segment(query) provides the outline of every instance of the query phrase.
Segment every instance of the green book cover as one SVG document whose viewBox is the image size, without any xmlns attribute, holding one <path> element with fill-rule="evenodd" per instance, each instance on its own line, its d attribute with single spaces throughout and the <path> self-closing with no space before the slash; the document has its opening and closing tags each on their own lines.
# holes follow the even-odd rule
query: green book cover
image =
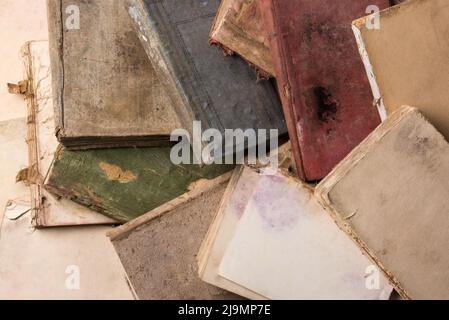
<svg viewBox="0 0 449 320">
<path fill-rule="evenodd" d="M 202 179 L 212 179 L 232 170 L 235 166 L 229 165 L 176 165 L 171 161 L 170 156 L 171 148 L 141 148 L 109 149 L 82 151 L 71 151 L 62 148 L 57 152 L 52 168 L 46 178 L 45 189 L 61 197 L 70 199 L 89 208 L 122 222 L 126 222 L 134 219 L 187 192 L 192 183 Z"/>
</svg>

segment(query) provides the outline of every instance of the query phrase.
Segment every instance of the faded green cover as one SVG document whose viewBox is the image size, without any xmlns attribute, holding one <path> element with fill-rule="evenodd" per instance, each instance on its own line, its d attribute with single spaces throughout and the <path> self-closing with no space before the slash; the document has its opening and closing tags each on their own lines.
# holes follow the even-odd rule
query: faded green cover
<svg viewBox="0 0 449 320">
<path fill-rule="evenodd" d="M 232 170 L 235 166 L 229 165 L 211 165 L 207 166 L 193 165 L 174 165 L 170 159 L 171 148 L 166 148 L 139 148 L 91 150 L 87 151 L 70 151 L 66 149 L 60 149 L 56 155 L 52 168 L 46 179 L 45 188 L 49 191 L 64 198 L 70 199 L 89 208 L 122 222 L 126 222 L 138 217 L 187 192 L 189 187 L 192 183 L 201 179 L 212 179 Z"/>
</svg>

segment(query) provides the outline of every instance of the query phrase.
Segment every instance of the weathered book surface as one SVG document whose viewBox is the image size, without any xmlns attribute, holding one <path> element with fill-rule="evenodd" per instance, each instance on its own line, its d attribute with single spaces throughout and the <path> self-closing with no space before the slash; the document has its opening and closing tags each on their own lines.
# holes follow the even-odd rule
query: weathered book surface
<svg viewBox="0 0 449 320">
<path fill-rule="evenodd" d="M 278 96 L 272 83 L 267 81 L 256 83 L 254 76 L 255 72 L 240 58 L 223 56 L 221 49 L 209 45 L 209 35 L 220 0 L 186 1 L 164 0 L 160 1 L 144 0 L 127 0 L 129 12 L 135 22 L 139 37 L 159 76 L 168 89 L 184 128 L 193 136 L 193 121 L 201 121 L 203 130 L 211 128 L 218 129 L 225 137 L 225 129 L 278 129 L 281 135 L 287 132 Z M 228 141 L 230 147 L 236 143 Z"/>
<path fill-rule="evenodd" d="M 312 189 L 295 179 L 279 173 L 273 176 L 261 176 L 236 227 L 220 265 L 219 275 L 262 296 L 272 299 L 388 299 L 392 289 L 379 271 L 379 278 L 369 272 L 372 264 L 362 252 L 337 226 L 332 219 L 314 199 Z"/>
<path fill-rule="evenodd" d="M 274 70 L 269 43 L 268 35 L 263 24 L 261 14 L 256 0 L 222 0 L 210 34 L 210 43 L 219 45 L 224 49 L 226 54 L 232 54 L 236 53 L 247 61 L 258 70 L 261 76 L 265 78 L 274 76 Z"/>
<path fill-rule="evenodd" d="M 29 167 L 23 171 L 20 178 L 24 180 L 30 184 L 32 209 L 32 223 L 36 228 L 78 225 L 107 224 L 115 223 L 115 221 L 100 214 L 89 210 L 68 200 L 59 200 L 43 188 L 44 180 L 50 167 L 59 144 L 54 134 L 55 130 L 54 121 L 54 112 L 52 96 L 49 52 L 48 41 L 34 41 L 25 44 L 21 51 L 25 70 L 24 75 L 26 80 L 22 82 L 24 89 L 19 92 L 24 94 L 27 102 L 28 124 L 27 136 Z"/>
<path fill-rule="evenodd" d="M 260 0 L 259 4 L 267 30 L 271 36 L 270 41 L 276 76 L 283 105 L 298 171 L 302 179 L 309 181 L 322 179 L 359 143 L 381 123 L 378 110 L 374 107 L 370 86 L 357 50 L 357 46 L 351 30 L 351 22 L 357 17 L 365 15 L 369 5 L 376 5 L 382 9 L 388 7 L 389 2 L 385 0 L 341 0 L 337 1 L 311 0 L 282 1 L 278 0 Z"/>
<path fill-rule="evenodd" d="M 377 30 L 367 29 L 365 25 L 366 17 L 353 22 L 353 29 L 357 39 L 359 47 L 372 87 L 374 95 L 385 114 L 390 114 L 403 105 L 412 105 L 418 108 L 447 139 L 449 138 L 449 93 L 447 89 L 449 82 L 449 42 L 447 34 L 449 30 L 449 9 L 448 2 L 444 0 L 411 0 L 380 13 L 381 28 Z"/>
<path fill-rule="evenodd" d="M 449 219 L 447 213 L 449 206 L 448 192 L 449 188 L 448 169 L 449 146 L 442 135 L 414 108 L 404 107 L 394 113 L 371 135 L 342 162 L 317 188 L 317 194 L 321 202 L 332 214 L 342 229 L 346 230 L 390 278 L 403 298 L 422 299 L 448 299 L 449 275 L 441 270 L 448 270 L 449 260 L 447 256 Z"/>
<path fill-rule="evenodd" d="M 79 0 L 48 0 L 48 10 L 49 30 L 57 136 L 66 147 L 81 149 L 103 147 L 157 145 L 169 143 L 169 135 L 175 129 L 181 126 L 169 99 L 164 85 L 158 80 L 156 73 L 148 59 L 134 31 L 131 19 L 124 8 L 123 0 L 112 1 L 108 0 L 85 1 Z M 79 29 L 75 22 L 79 16 Z"/>
<path fill-rule="evenodd" d="M 109 234 L 135 291 L 139 298 L 144 300 L 163 299 L 185 299 L 189 300 L 218 299 L 236 299 L 237 296 L 203 282 L 198 278 L 195 257 L 225 190 L 231 174 L 227 174 L 212 181 L 199 183 L 190 192 L 115 230 Z"/>
<path fill-rule="evenodd" d="M 171 147 L 160 148 L 108 149 L 81 151 L 72 151 L 62 148 L 57 151 L 54 162 L 45 182 L 45 187 L 48 191 L 81 204 L 121 222 L 127 222 L 158 207 L 163 204 L 185 193 L 191 186 L 195 182 L 202 179 L 212 179 L 233 169 L 232 165 L 174 165 L 170 157 Z"/>
</svg>

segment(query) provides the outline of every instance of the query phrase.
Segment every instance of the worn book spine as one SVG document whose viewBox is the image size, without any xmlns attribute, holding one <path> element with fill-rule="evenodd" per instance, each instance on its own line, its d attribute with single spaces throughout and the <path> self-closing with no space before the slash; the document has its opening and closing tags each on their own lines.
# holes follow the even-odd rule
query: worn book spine
<svg viewBox="0 0 449 320">
<path fill-rule="evenodd" d="M 48 41 L 34 41 L 26 43 L 22 48 L 21 52 L 24 68 L 24 81 L 19 82 L 18 90 L 14 90 L 16 94 L 24 95 L 27 105 L 27 138 L 29 166 L 20 173 L 18 179 L 31 186 L 32 225 L 37 228 L 58 227 L 80 225 L 91 225 L 116 224 L 114 220 L 97 213 L 88 210 L 72 202 L 58 199 L 49 194 L 43 187 L 44 181 L 50 167 L 59 144 L 54 134 L 54 112 L 52 100 L 51 77 L 48 45 Z"/>
<path fill-rule="evenodd" d="M 449 80 L 449 70 L 447 60 L 449 52 L 449 43 L 446 38 L 449 28 L 449 8 L 446 0 L 409 0 L 400 5 L 385 10 L 379 13 L 381 27 L 377 30 L 369 27 L 370 16 L 358 19 L 353 22 L 353 29 L 372 89 L 374 95 L 385 118 L 403 105 L 414 105 L 424 114 L 447 139 L 449 138 L 449 115 L 447 102 L 449 99 L 447 87 Z M 422 47 L 417 55 L 415 48 Z M 394 46 L 389 45 L 394 42 Z"/>
<path fill-rule="evenodd" d="M 37 145 L 37 128 L 36 119 L 37 97 L 33 91 L 33 64 L 31 54 L 31 47 L 32 43 L 28 42 L 22 47 L 21 51 L 25 72 L 26 80 L 23 81 L 26 83 L 26 90 L 19 92 L 24 95 L 27 102 L 27 137 L 28 151 L 29 167 L 23 172 L 27 173 L 20 178 L 30 185 L 31 197 L 31 205 L 32 209 L 31 213 L 32 219 L 32 224 L 37 227 L 40 223 L 38 218 L 45 213 L 43 211 L 47 210 L 42 204 L 41 187 L 44 179 L 39 172 L 39 157 Z"/>
<path fill-rule="evenodd" d="M 380 116 L 383 122 L 387 117 L 387 110 L 377 82 L 375 73 L 372 66 L 370 62 L 369 56 L 364 42 L 362 32 L 365 29 L 369 29 L 375 32 L 377 31 L 368 27 L 372 24 L 372 16 L 366 16 L 355 20 L 352 24 L 352 29 L 356 39 L 359 52 L 365 68 L 370 84 L 376 105 L 378 109 Z M 406 1 L 407 0 L 390 0 L 391 5 L 397 5 Z M 379 13 L 379 22 L 382 22 L 382 18 L 385 13 Z M 391 10 L 396 10 L 401 7 L 396 7 Z M 389 11 L 388 8 L 385 12 Z"/>
<path fill-rule="evenodd" d="M 274 71 L 271 53 L 269 46 L 268 35 L 263 24 L 261 14 L 256 0 L 223 0 L 221 4 L 213 25 L 210 35 L 210 43 L 222 47 L 226 55 L 238 54 L 257 70 L 260 78 L 270 78 L 274 76 Z"/>
<path fill-rule="evenodd" d="M 289 130 L 298 171 L 302 179 L 309 181 L 319 180 L 323 178 L 359 143 L 380 124 L 380 116 L 374 105 L 369 83 L 360 58 L 351 28 L 353 18 L 365 15 L 370 5 L 376 5 L 380 10 L 389 6 L 388 0 L 371 1 L 367 0 L 321 1 L 302 0 L 294 1 L 260 0 L 259 4 L 266 27 L 270 35 L 270 42 L 279 89 Z"/>
</svg>

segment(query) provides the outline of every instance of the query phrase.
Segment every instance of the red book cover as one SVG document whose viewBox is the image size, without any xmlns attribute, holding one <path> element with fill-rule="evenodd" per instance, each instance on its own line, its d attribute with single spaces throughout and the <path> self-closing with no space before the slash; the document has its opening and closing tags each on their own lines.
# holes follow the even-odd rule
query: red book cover
<svg viewBox="0 0 449 320">
<path fill-rule="evenodd" d="M 373 102 L 373 96 L 365 69 L 361 60 L 351 25 L 353 20 L 367 15 L 367 10 L 376 6 L 381 10 L 389 6 L 389 0 L 258 0 L 263 19 L 269 35 L 274 67 L 288 127 L 297 169 L 301 178 L 308 181 L 315 181 L 323 178 L 356 146 L 382 122 L 379 113 Z"/>
</svg>

